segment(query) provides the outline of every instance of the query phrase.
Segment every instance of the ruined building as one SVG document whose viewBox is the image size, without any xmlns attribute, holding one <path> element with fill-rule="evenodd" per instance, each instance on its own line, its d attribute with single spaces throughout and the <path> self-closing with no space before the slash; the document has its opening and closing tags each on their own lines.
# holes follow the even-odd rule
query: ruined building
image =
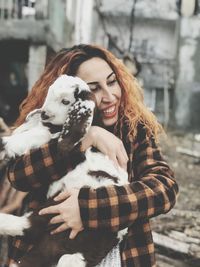
<svg viewBox="0 0 200 267">
<path fill-rule="evenodd" d="M 66 45 L 67 40 L 69 23 L 67 23 L 66 14 L 66 3 L 61 0 L 36 0 L 0 0 L 0 115 L 9 123 L 14 121 L 18 115 L 18 105 L 27 94 L 30 89 L 38 78 L 44 67 L 46 60 L 51 53 L 58 50 Z"/>
<path fill-rule="evenodd" d="M 198 51 L 200 46 L 200 0 L 113 0 L 109 1 L 104 0 L 0 0 L 0 117 L 2 102 L 9 98 L 10 91 L 12 91 L 14 103 L 9 103 L 9 107 L 18 104 L 19 90 L 22 98 L 39 76 L 49 55 L 53 52 L 65 47 L 80 43 L 94 43 L 102 45 L 108 48 L 126 63 L 132 72 L 137 75 L 144 89 L 145 102 L 163 124 L 175 128 L 187 129 L 199 131 L 200 127 L 200 77 L 199 73 L 200 67 L 200 55 Z"/>
</svg>

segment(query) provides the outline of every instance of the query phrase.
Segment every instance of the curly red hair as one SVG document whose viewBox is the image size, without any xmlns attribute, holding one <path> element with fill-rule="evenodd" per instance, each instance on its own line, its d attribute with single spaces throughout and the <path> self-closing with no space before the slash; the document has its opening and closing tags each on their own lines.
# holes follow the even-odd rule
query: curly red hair
<svg viewBox="0 0 200 267">
<path fill-rule="evenodd" d="M 22 103 L 20 107 L 20 115 L 16 122 L 16 127 L 22 123 L 23 123 L 28 113 L 34 109 L 42 106 L 50 85 L 61 75 L 64 74 L 75 76 L 79 66 L 85 61 L 94 57 L 99 57 L 103 59 L 108 63 L 115 73 L 120 86 L 122 90 L 122 97 L 119 122 L 121 125 L 124 120 L 129 123 L 129 137 L 135 138 L 137 133 L 137 125 L 140 123 L 144 125 L 147 131 L 148 136 L 153 135 L 157 140 L 159 132 L 162 132 L 162 127 L 158 122 L 155 116 L 145 105 L 143 99 L 143 92 L 136 78 L 134 78 L 125 65 L 110 52 L 104 48 L 96 45 L 85 45 L 81 44 L 68 49 L 63 49 L 55 55 L 46 67 L 43 73 L 37 82 L 36 82 L 28 96 Z"/>
</svg>

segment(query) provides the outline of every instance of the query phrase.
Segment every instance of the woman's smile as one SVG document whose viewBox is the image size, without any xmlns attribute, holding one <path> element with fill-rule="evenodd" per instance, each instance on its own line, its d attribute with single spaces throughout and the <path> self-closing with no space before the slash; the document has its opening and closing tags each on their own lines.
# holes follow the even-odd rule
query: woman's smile
<svg viewBox="0 0 200 267">
<path fill-rule="evenodd" d="M 111 118 L 116 116 L 118 109 L 117 110 L 117 105 L 116 104 L 110 105 L 108 105 L 110 106 L 99 111 L 103 114 L 102 115 L 105 119 L 107 118 Z"/>
</svg>

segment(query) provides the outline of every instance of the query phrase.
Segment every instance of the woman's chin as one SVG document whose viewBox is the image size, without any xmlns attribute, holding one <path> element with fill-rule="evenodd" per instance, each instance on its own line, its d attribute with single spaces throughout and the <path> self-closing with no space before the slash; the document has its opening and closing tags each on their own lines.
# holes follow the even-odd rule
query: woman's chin
<svg viewBox="0 0 200 267">
<path fill-rule="evenodd" d="M 106 127 L 112 126 L 113 125 L 117 122 L 118 118 L 117 114 L 116 116 L 112 117 L 111 118 L 107 117 L 102 118 L 102 124 Z"/>
</svg>

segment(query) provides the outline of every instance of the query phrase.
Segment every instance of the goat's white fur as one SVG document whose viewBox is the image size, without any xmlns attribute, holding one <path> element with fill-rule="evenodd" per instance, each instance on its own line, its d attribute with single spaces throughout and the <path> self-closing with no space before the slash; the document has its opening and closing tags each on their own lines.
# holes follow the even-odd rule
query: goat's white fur
<svg viewBox="0 0 200 267">
<path fill-rule="evenodd" d="M 57 267 L 85 267 L 86 264 L 85 263 L 84 258 L 81 253 L 77 253 L 73 254 L 67 254 L 62 256 L 59 260 Z"/>
<path fill-rule="evenodd" d="M 52 135 L 49 131 L 48 127 L 44 126 L 41 120 L 41 112 L 45 111 L 48 115 L 47 122 L 57 125 L 63 125 L 66 121 L 67 115 L 70 108 L 70 104 L 79 109 L 79 113 L 84 112 L 86 107 L 93 111 L 95 105 L 93 101 L 85 100 L 83 106 L 81 106 L 75 103 L 74 90 L 78 86 L 80 90 L 89 90 L 88 85 L 80 79 L 65 75 L 61 75 L 50 87 L 46 99 L 42 108 L 34 111 L 29 114 L 25 123 L 15 130 L 11 136 L 2 138 L 5 143 L 5 149 L 8 157 L 14 157 L 18 155 L 22 155 L 32 148 L 36 148 L 46 143 L 51 139 L 57 137 L 57 135 Z M 62 190 L 64 185 L 67 189 L 76 188 L 80 188 L 84 186 L 88 186 L 94 188 L 110 185 L 114 183 L 113 180 L 103 178 L 96 180 L 86 173 L 89 171 L 98 171 L 100 166 L 106 172 L 120 179 L 116 185 L 120 185 L 128 183 L 128 178 L 127 173 L 120 167 L 117 169 L 113 162 L 106 156 L 101 153 L 92 153 L 90 148 L 85 152 L 86 160 L 61 179 L 51 184 L 48 193 L 48 197 L 50 197 L 60 190 Z M 29 222 L 26 214 L 22 217 L 13 216 L 13 215 L 0 214 L 0 234 L 8 234 L 13 236 L 18 235 L 23 235 L 23 230 L 29 228 Z M 76 254 L 71 255 L 65 255 L 61 257 L 57 267 L 78 266 L 83 267 L 87 264 L 81 259 L 82 255 Z M 71 103 L 67 106 L 62 103 L 63 98 Z M 89 128 L 92 122 L 92 115 L 88 127 Z"/>
<path fill-rule="evenodd" d="M 48 127 L 44 126 L 41 119 L 41 114 L 44 110 L 48 115 L 49 119 L 44 122 L 49 122 L 55 125 L 63 125 L 65 122 L 70 108 L 73 104 L 78 105 L 75 102 L 74 92 L 75 88 L 79 87 L 79 90 L 89 91 L 90 90 L 87 84 L 83 81 L 77 77 L 73 77 L 65 75 L 61 75 L 49 88 L 47 96 L 43 105 L 41 109 L 37 109 L 29 113 L 26 119 L 26 122 L 14 130 L 13 134 L 11 136 L 3 137 L 6 153 L 9 158 L 22 155 L 31 149 L 34 148 L 40 147 L 41 145 L 46 143 L 53 138 L 58 136 L 55 134 L 51 134 Z M 84 106 L 86 105 L 88 109 L 94 110 L 94 101 L 84 101 Z M 62 104 L 62 100 L 67 99 L 70 103 L 69 105 Z M 83 108 L 80 112 L 85 112 Z M 2 157 L 0 155 L 0 160 Z"/>
<path fill-rule="evenodd" d="M 23 231 L 24 229 L 28 229 L 30 227 L 30 223 L 28 219 L 27 221 L 27 217 L 31 214 L 29 213 L 21 217 L 15 216 L 10 214 L 6 214 L 0 213 L 0 232 L 3 236 L 4 234 L 6 235 L 15 236 L 19 235 L 19 236 L 23 235 Z"/>
<path fill-rule="evenodd" d="M 118 169 L 114 166 L 113 162 L 106 156 L 101 153 L 96 153 L 95 157 L 94 154 L 91 150 L 92 149 L 88 149 L 85 154 L 86 154 L 86 161 L 83 161 L 85 162 L 79 164 L 75 169 L 71 171 L 61 179 L 57 181 L 56 181 L 50 185 L 48 193 L 48 197 L 55 195 L 55 193 L 63 189 L 63 185 L 69 190 L 73 188 L 80 188 L 84 186 L 88 186 L 95 189 L 102 186 L 108 186 L 113 184 L 113 180 L 107 179 L 104 177 L 99 177 L 99 180 L 95 179 L 88 174 L 88 171 L 97 171 L 99 170 L 99 166 L 103 166 L 104 171 L 108 173 L 114 177 L 118 177 L 120 176 L 121 178 L 117 184 L 119 186 L 127 183 L 127 176 L 124 170 L 120 168 Z"/>
<path fill-rule="evenodd" d="M 6 154 L 9 158 L 13 158 L 17 156 L 23 155 L 31 149 L 36 148 L 46 143 L 53 137 L 48 128 L 43 125 L 40 118 L 41 111 L 37 109 L 37 111 L 32 112 L 31 116 L 28 116 L 25 123 L 20 126 L 15 130 L 14 130 L 12 135 L 10 136 L 3 137 L 3 140 L 5 144 L 5 148 Z"/>
<path fill-rule="evenodd" d="M 75 102 L 74 91 L 78 86 L 80 90 L 89 91 L 90 91 L 89 87 L 84 81 L 77 77 L 73 77 L 65 75 L 61 75 L 50 87 L 48 93 L 42 108 L 48 115 L 49 117 L 48 121 L 56 125 L 63 125 L 66 120 L 70 107 L 70 105 L 66 105 L 68 106 L 62 104 L 62 100 L 66 100 L 70 102 L 70 104 L 76 103 Z M 86 101 L 88 100 L 84 101 L 85 105 L 91 105 L 87 108 L 94 108 L 94 102 L 92 101 Z"/>
</svg>

